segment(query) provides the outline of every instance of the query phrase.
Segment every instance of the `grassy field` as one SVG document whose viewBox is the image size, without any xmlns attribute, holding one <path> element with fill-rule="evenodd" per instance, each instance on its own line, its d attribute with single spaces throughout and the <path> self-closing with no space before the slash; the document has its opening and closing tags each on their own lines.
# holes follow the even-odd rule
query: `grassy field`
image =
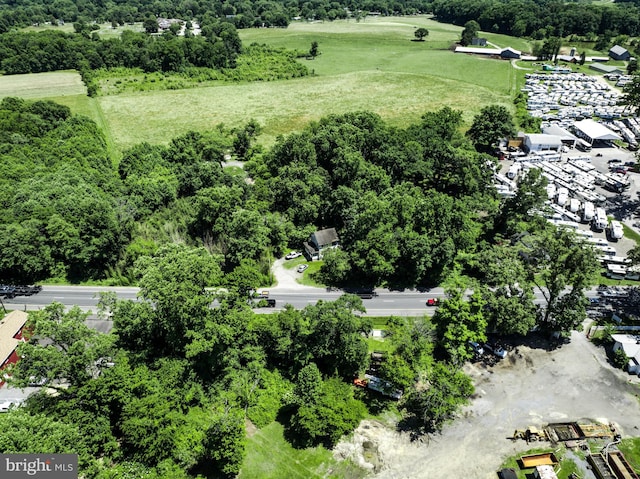
<svg viewBox="0 0 640 479">
<path fill-rule="evenodd" d="M 302 60 L 315 75 L 306 78 L 262 83 L 229 84 L 185 90 L 141 92 L 102 97 L 98 100 L 118 149 L 122 150 L 140 142 L 163 143 L 187 131 L 209 129 L 220 122 L 232 128 L 254 118 L 264 126 L 263 145 L 272 144 L 276 136 L 299 130 L 312 121 L 327 115 L 368 109 L 379 114 L 393 125 L 402 126 L 417 121 L 424 112 L 448 106 L 464 111 L 464 119 L 468 124 L 481 107 L 495 102 L 511 107 L 510 95 L 514 87 L 514 76 L 509 63 L 463 55 L 455 55 L 448 49 L 460 35 L 458 27 L 434 22 L 425 17 L 368 19 L 362 22 L 348 21 L 317 23 L 293 23 L 288 29 L 257 29 L 241 30 L 240 35 L 245 45 L 255 42 L 307 51 L 312 41 L 318 41 L 321 55 L 314 60 Z M 430 34 L 425 42 L 414 42 L 413 30 L 420 26 L 428 27 Z"/>
<path fill-rule="evenodd" d="M 308 51 L 312 41 L 318 41 L 321 54 L 314 60 L 302 60 L 313 73 L 312 77 L 274 82 L 223 84 L 193 89 L 128 93 L 91 99 L 85 96 L 85 89 L 76 73 L 66 72 L 0 77 L 0 96 L 21 96 L 27 98 L 48 98 L 69 106 L 74 112 L 86 115 L 98 122 L 107 135 L 114 156 L 125 149 L 144 141 L 154 144 L 165 144 L 172 138 L 192 130 L 208 130 L 221 123 L 229 127 L 241 125 L 254 118 L 264 126 L 264 132 L 260 140 L 265 145 L 271 145 L 277 136 L 299 130 L 312 121 L 327 115 L 363 110 L 374 111 L 394 126 L 404 126 L 417 121 L 423 113 L 447 106 L 463 111 L 465 124 L 470 124 L 474 115 L 485 105 L 499 103 L 512 108 L 511 98 L 517 87 L 516 74 L 508 62 L 454 54 L 450 49 L 460 35 L 460 27 L 435 22 L 424 16 L 368 18 L 360 22 L 348 21 L 305 23 L 292 23 L 288 29 L 249 29 L 238 32 L 246 45 L 255 42 Z M 521 41 L 495 36 L 491 39 L 503 46 L 525 47 Z M 430 33 L 425 42 L 415 42 L 414 29 L 425 26 Z M 104 35 L 115 31 L 105 25 Z"/>
<path fill-rule="evenodd" d="M 311 448 L 302 450 L 293 448 L 283 437 L 283 426 L 275 422 L 249 436 L 247 443 L 247 454 L 241 471 L 238 477 L 242 479 L 306 479 L 323 478 L 357 479 L 365 477 L 365 471 L 346 461 L 340 462 L 334 460 L 331 452 L 322 447 Z"/>
<path fill-rule="evenodd" d="M 0 76 L 0 97 L 13 96 L 19 96 L 28 99 L 51 99 L 61 103 L 65 98 L 71 97 L 74 102 L 76 97 L 86 96 L 86 89 L 79 74 L 74 71 L 57 71 L 44 73 Z"/>
</svg>

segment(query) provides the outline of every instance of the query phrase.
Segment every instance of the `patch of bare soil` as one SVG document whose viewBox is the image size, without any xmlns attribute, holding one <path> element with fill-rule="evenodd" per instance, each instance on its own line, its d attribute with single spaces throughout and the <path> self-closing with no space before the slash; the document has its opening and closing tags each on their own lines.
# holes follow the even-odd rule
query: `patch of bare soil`
<svg viewBox="0 0 640 479">
<path fill-rule="evenodd" d="M 482 363 L 466 364 L 465 371 L 474 381 L 476 392 L 470 404 L 461 411 L 457 419 L 444 427 L 442 433 L 412 441 L 409 434 L 398 432 L 393 426 L 370 420 L 363 421 L 351 437 L 336 446 L 333 454 L 338 458 L 347 458 L 371 471 L 372 477 L 390 479 L 427 478 L 431 479 L 452 478 L 495 479 L 497 470 L 505 458 L 531 448 L 525 441 L 511 441 L 514 431 L 531 425 L 540 426 L 550 422 L 573 421 L 584 418 L 605 423 L 613 422 L 624 436 L 640 436 L 637 419 L 640 413 L 640 407 L 637 395 L 640 391 L 639 379 L 611 367 L 607 362 L 604 351 L 591 344 L 582 333 L 573 333 L 570 343 L 551 350 L 536 343 L 512 349 L 506 359 L 489 366 Z"/>
</svg>

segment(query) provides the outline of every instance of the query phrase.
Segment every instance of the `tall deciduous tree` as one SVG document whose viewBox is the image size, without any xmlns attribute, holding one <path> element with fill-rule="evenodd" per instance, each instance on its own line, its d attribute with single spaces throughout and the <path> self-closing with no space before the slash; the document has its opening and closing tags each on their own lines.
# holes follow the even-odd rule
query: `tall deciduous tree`
<svg viewBox="0 0 640 479">
<path fill-rule="evenodd" d="M 318 56 L 319 52 L 319 46 L 317 41 L 313 41 L 311 44 L 311 45 L 309 52 L 309 56 L 312 58 L 310 59 L 314 59 Z"/>
<path fill-rule="evenodd" d="M 370 319 L 355 314 L 365 312 L 361 299 L 354 295 L 344 295 L 332 302 L 319 302 L 315 305 L 307 306 L 303 311 L 303 319 L 309 326 L 309 335 L 306 341 L 308 350 L 321 371 L 326 375 L 337 375 L 343 378 L 351 378 L 367 366 L 368 352 L 367 345 L 363 335 L 367 335 L 371 332 L 372 326 Z"/>
<path fill-rule="evenodd" d="M 473 38 L 477 36 L 477 34 L 480 30 L 480 26 L 477 21 L 471 20 L 464 24 L 464 30 L 462 31 L 461 42 L 460 40 L 461 45 L 466 46 L 471 44 Z"/>
<path fill-rule="evenodd" d="M 503 105 L 490 105 L 482 109 L 479 114 L 474 117 L 473 123 L 467 134 L 478 151 L 486 152 L 490 152 L 494 144 L 502 138 L 515 135 L 515 125 L 511 114 Z"/>
<path fill-rule="evenodd" d="M 117 332 L 120 345 L 133 352 L 149 357 L 183 355 L 189 341 L 188 332 L 203 330 L 211 313 L 210 305 L 214 298 L 204 287 L 220 284 L 221 272 L 219 266 L 219 258 L 213 256 L 202 248 L 195 249 L 177 245 L 169 245 L 159 249 L 152 257 L 143 257 L 135 264 L 140 274 L 140 295 L 144 302 L 135 303 L 124 301 L 117 302 L 113 312 L 114 328 Z"/>
<path fill-rule="evenodd" d="M 627 83 L 623 88 L 623 95 L 620 104 L 624 105 L 632 112 L 637 114 L 640 110 L 640 73 L 636 72 L 633 76 L 631 82 Z"/>
<path fill-rule="evenodd" d="M 113 338 L 89 328 L 85 322 L 89 314 L 76 307 L 66 312 L 62 304 L 54 303 L 41 310 L 31 313 L 27 327 L 29 340 L 19 345 L 17 353 L 23 358 L 9 368 L 10 384 L 19 387 L 25 387 L 34 382 L 46 381 L 50 387 L 56 389 L 63 394 L 75 393 L 76 388 L 80 387 L 98 374 L 99 369 L 98 360 L 113 355 Z"/>
<path fill-rule="evenodd" d="M 404 407 L 409 414 L 418 421 L 421 430 L 426 433 L 440 431 L 445 422 L 453 418 L 459 407 L 467 403 L 474 390 L 471 380 L 457 366 L 444 363 L 436 362 L 424 379 L 424 385 L 409 392 Z"/>
<path fill-rule="evenodd" d="M 574 234 L 563 229 L 549 227 L 535 234 L 523 237 L 521 241 L 523 248 L 522 252 L 529 278 L 537 287 L 545 299 L 545 303 L 539 312 L 538 321 L 542 328 L 563 333 L 581 329 L 581 324 L 585 317 L 586 299 L 584 295 L 585 288 L 589 286 L 598 266 L 594 250 L 576 238 Z"/>
<path fill-rule="evenodd" d="M 456 285 L 447 290 L 448 298 L 441 303 L 433 317 L 433 321 L 436 327 L 437 336 L 440 343 L 449 356 L 453 364 L 459 365 L 473 357 L 473 353 L 467 344 L 471 341 L 480 343 L 486 340 L 487 323 L 483 313 L 485 303 L 478 291 L 474 292 L 468 300 L 464 298 L 464 290 L 460 285 Z"/>
<path fill-rule="evenodd" d="M 291 419 L 291 429 L 297 436 L 301 444 L 307 446 L 322 444 L 330 448 L 337 443 L 341 436 L 353 430 L 366 414 L 366 408 L 361 401 L 354 399 L 352 386 L 343 382 L 337 378 L 331 378 L 321 383 L 316 394 L 299 407 Z"/>
</svg>

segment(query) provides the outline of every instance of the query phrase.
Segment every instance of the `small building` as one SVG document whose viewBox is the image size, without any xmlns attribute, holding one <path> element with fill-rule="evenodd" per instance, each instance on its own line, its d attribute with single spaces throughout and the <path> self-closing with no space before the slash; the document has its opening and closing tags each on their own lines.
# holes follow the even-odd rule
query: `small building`
<svg viewBox="0 0 640 479">
<path fill-rule="evenodd" d="M 3 317 L 0 321 L 0 370 L 10 364 L 15 363 L 19 360 L 16 350 L 17 346 L 23 341 L 22 336 L 22 331 L 28 319 L 28 313 L 21 311 L 15 310 Z M 0 378 L 0 385 L 4 384 Z"/>
<path fill-rule="evenodd" d="M 486 47 L 487 45 L 487 39 L 485 38 L 474 37 L 473 39 L 472 37 L 471 45 L 473 46 Z"/>
<path fill-rule="evenodd" d="M 551 151 L 560 151 L 563 145 L 561 137 L 556 135 L 542 134 L 526 134 L 524 138 L 524 151 L 528 152 Z"/>
<path fill-rule="evenodd" d="M 622 75 L 623 73 L 622 68 L 613 65 L 609 65 L 601 63 L 591 63 L 588 67 L 592 70 L 609 75 Z"/>
<path fill-rule="evenodd" d="M 500 53 L 501 58 L 510 59 L 520 59 L 522 52 L 509 47 L 503 49 Z"/>
<path fill-rule="evenodd" d="M 554 470 L 553 466 L 549 465 L 538 465 L 535 469 L 533 476 L 536 479 L 558 479 L 557 475 Z"/>
<path fill-rule="evenodd" d="M 628 50 L 619 45 L 614 45 L 609 51 L 609 55 L 612 59 L 616 60 L 625 61 L 630 61 L 631 56 Z"/>
<path fill-rule="evenodd" d="M 306 258 L 310 261 L 318 260 L 322 259 L 324 250 L 338 248 L 340 245 L 339 238 L 335 229 L 336 228 L 329 228 L 314 232 L 310 237 L 308 242 L 304 242 L 304 253 Z"/>
<path fill-rule="evenodd" d="M 640 374 L 640 336 L 636 336 L 628 334 L 614 334 L 610 336 L 614 342 L 613 351 L 623 350 L 625 354 L 629 359 L 627 366 L 627 371 L 632 374 Z"/>
</svg>

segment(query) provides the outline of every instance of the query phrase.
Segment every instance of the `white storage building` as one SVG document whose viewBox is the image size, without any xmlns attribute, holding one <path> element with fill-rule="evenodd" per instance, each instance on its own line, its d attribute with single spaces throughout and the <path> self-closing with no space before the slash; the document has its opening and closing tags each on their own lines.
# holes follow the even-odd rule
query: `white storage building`
<svg viewBox="0 0 640 479">
<path fill-rule="evenodd" d="M 524 150 L 528 152 L 535 152 L 552 150 L 557 151 L 561 150 L 563 144 L 560 136 L 544 134 L 526 134 L 524 138 Z"/>
</svg>

